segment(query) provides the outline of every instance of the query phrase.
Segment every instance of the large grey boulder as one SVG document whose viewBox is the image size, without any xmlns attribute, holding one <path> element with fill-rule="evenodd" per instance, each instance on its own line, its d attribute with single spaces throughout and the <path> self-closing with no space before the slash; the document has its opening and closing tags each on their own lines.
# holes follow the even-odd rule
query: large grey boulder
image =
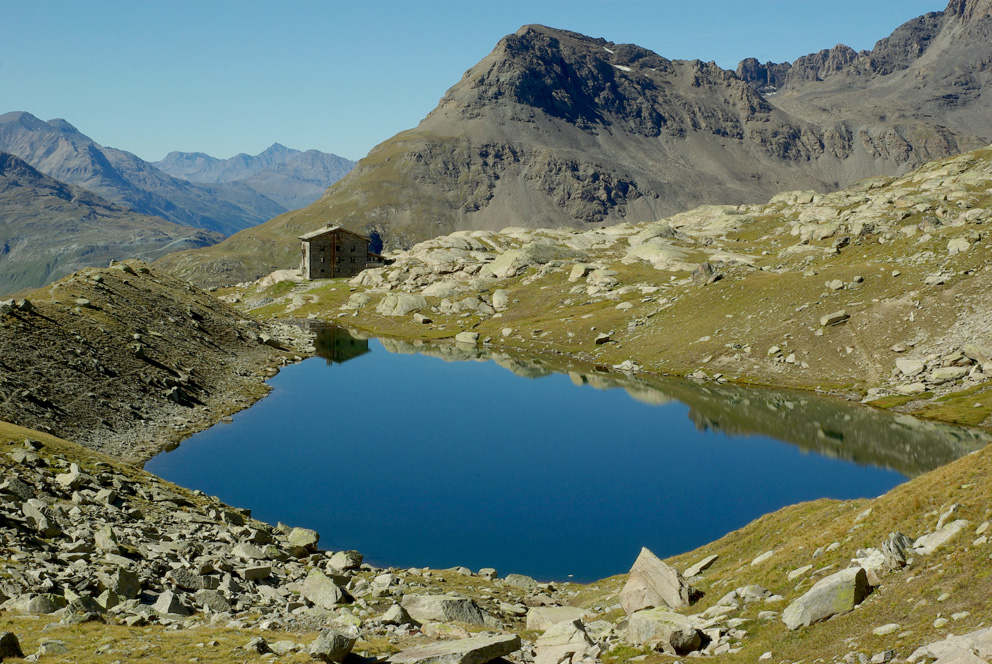
<svg viewBox="0 0 992 664">
<path fill-rule="evenodd" d="M 527 612 L 526 627 L 527 631 L 544 631 L 556 624 L 567 621 L 571 622 L 585 617 L 590 614 L 585 608 L 566 606 L 545 606 L 543 607 L 533 607 Z"/>
<path fill-rule="evenodd" d="M 168 614 L 187 615 L 191 612 L 182 602 L 178 595 L 167 589 L 161 593 L 153 606 L 154 610 L 162 614 Z"/>
<path fill-rule="evenodd" d="M 343 590 L 331 579 L 319 569 L 313 567 L 305 579 L 301 589 L 301 595 L 315 605 L 327 609 L 334 609 L 336 605 L 343 602 L 345 598 Z"/>
<path fill-rule="evenodd" d="M 679 573 L 659 559 L 647 547 L 642 549 L 630 571 L 629 579 L 620 593 L 620 602 L 626 614 L 630 615 L 643 609 L 664 607 L 675 608 L 689 607 L 692 590 Z"/>
<path fill-rule="evenodd" d="M 316 551 L 317 544 L 319 540 L 319 534 L 314 530 L 306 528 L 294 527 L 290 532 L 288 536 L 288 546 L 292 549 L 303 549 L 309 552 Z"/>
<path fill-rule="evenodd" d="M 137 597 L 141 590 L 140 578 L 138 574 L 125 568 L 118 567 L 111 573 L 105 573 L 98 575 L 98 579 L 102 588 L 110 591 L 124 599 L 133 599 Z"/>
<path fill-rule="evenodd" d="M 670 654 L 683 655 L 699 649 L 702 637 L 686 616 L 661 608 L 639 611 L 628 617 L 627 640 L 633 645 L 650 647 Z"/>
<path fill-rule="evenodd" d="M 557 664 L 561 662 L 578 661 L 588 656 L 596 658 L 599 653 L 598 648 L 587 634 L 581 620 L 573 620 L 558 623 L 549 628 L 544 634 L 535 641 L 535 651 L 534 664 Z"/>
<path fill-rule="evenodd" d="M 423 296 L 404 293 L 387 293 L 376 307 L 376 311 L 380 314 L 386 316 L 404 316 L 418 309 L 425 309 L 429 306 L 426 300 Z"/>
<path fill-rule="evenodd" d="M 335 552 L 331 557 L 328 564 L 333 569 L 344 571 L 358 569 L 361 565 L 363 561 L 363 555 L 357 551 L 351 550 Z"/>
<path fill-rule="evenodd" d="M 523 574 L 511 573 L 506 576 L 503 581 L 505 585 L 524 590 L 532 590 L 537 589 L 539 585 L 537 581 L 531 577 Z"/>
<path fill-rule="evenodd" d="M 351 651 L 357 639 L 333 629 L 324 629 L 310 646 L 309 653 L 313 659 L 326 662 L 341 662 Z"/>
<path fill-rule="evenodd" d="M 809 625 L 852 610 L 866 598 L 870 591 L 866 573 L 863 568 L 855 567 L 846 569 L 821 579 L 806 593 L 792 603 L 783 611 L 782 620 L 790 630 Z"/>
<path fill-rule="evenodd" d="M 402 606 L 412 618 L 422 623 L 430 621 L 444 622 L 457 621 L 469 624 L 480 625 L 486 625 L 492 622 L 491 617 L 479 608 L 477 604 L 470 598 L 447 595 L 405 595 L 401 601 Z"/>
<path fill-rule="evenodd" d="M 503 634 L 492 636 L 480 636 L 428 644 L 403 650 L 389 657 L 388 661 L 398 664 L 484 664 L 512 653 L 521 648 L 521 641 L 518 635 Z"/>
</svg>

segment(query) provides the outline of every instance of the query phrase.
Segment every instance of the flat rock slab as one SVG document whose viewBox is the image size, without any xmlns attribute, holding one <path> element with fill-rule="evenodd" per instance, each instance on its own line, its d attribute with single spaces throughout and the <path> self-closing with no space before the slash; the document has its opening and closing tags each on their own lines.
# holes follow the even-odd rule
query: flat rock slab
<svg viewBox="0 0 992 664">
<path fill-rule="evenodd" d="M 787 607 L 782 615 L 782 620 L 790 630 L 809 625 L 852 610 L 867 597 L 870 589 L 866 571 L 860 567 L 846 569 L 826 577 L 817 582 L 810 590 Z"/>
<path fill-rule="evenodd" d="M 922 536 L 915 541 L 913 547 L 916 553 L 923 555 L 930 555 L 937 549 L 947 543 L 970 525 L 969 520 L 957 520 L 943 526 L 942 528 L 930 534 Z"/>
<path fill-rule="evenodd" d="M 482 664 L 512 653 L 521 648 L 521 641 L 519 635 L 498 635 L 494 636 L 480 636 L 419 646 L 401 651 L 389 657 L 388 661 L 397 664 Z"/>
<path fill-rule="evenodd" d="M 690 602 L 690 588 L 678 572 L 667 565 L 646 548 L 643 548 L 630 571 L 629 579 L 620 594 L 620 602 L 626 614 L 629 615 L 643 609 L 663 607 L 676 608 L 688 607 Z"/>
</svg>

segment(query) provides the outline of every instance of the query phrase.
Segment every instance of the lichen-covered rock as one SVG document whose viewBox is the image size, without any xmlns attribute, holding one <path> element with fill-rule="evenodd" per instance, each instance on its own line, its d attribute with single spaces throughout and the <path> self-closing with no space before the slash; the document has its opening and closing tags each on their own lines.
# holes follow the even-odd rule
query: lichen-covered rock
<svg viewBox="0 0 992 664">
<path fill-rule="evenodd" d="M 788 628 L 792 630 L 824 620 L 836 615 L 850 612 L 867 597 L 870 591 L 866 573 L 862 567 L 846 569 L 821 579 L 806 593 L 791 604 L 783 611 L 782 619 Z"/>
</svg>

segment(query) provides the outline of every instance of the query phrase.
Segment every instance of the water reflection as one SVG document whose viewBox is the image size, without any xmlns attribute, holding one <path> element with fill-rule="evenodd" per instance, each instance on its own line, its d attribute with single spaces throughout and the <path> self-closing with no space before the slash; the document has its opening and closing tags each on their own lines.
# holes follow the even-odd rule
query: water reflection
<svg viewBox="0 0 992 664">
<path fill-rule="evenodd" d="M 321 326 L 314 329 L 315 336 L 314 343 L 316 355 L 326 359 L 328 365 L 343 363 L 370 352 L 368 339 L 342 328 L 333 326 Z"/>
<path fill-rule="evenodd" d="M 491 361 L 519 376 L 534 379 L 565 372 L 576 385 L 587 385 L 599 390 L 623 389 L 634 399 L 645 404 L 661 405 L 677 401 L 689 406 L 689 417 L 699 431 L 720 431 L 732 436 L 762 435 L 791 443 L 803 450 L 857 463 L 891 469 L 909 477 L 916 476 L 950 462 L 982 447 L 992 440 L 992 433 L 978 429 L 968 429 L 879 410 L 806 392 L 761 389 L 660 377 L 647 377 L 600 371 L 570 362 L 514 355 L 501 351 L 458 344 L 444 345 L 381 339 L 382 346 L 391 353 L 428 355 L 448 361 Z"/>
</svg>

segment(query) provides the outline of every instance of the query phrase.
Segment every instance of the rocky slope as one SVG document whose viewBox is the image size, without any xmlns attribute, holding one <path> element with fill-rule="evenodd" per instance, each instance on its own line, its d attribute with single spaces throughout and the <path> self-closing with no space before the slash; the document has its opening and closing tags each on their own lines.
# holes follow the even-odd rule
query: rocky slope
<svg viewBox="0 0 992 664">
<path fill-rule="evenodd" d="M 392 266 L 365 271 L 351 282 L 360 292 L 339 288 L 334 281 L 290 284 L 273 299 L 258 301 L 272 281 L 234 291 L 226 297 L 262 316 L 310 316 L 389 336 L 454 340 L 567 356 L 624 371 L 672 372 L 709 380 L 751 382 L 826 391 L 967 424 L 988 424 L 992 415 L 992 339 L 989 335 L 992 314 L 986 294 L 992 285 L 992 262 L 986 226 L 992 219 L 992 148 L 928 164 L 900 178 L 873 178 L 836 193 L 785 192 L 763 205 L 703 207 L 650 224 L 623 224 L 586 231 L 509 228 L 499 232 L 456 232 L 392 255 Z"/>
<path fill-rule="evenodd" d="M 0 300 L 0 419 L 65 437 L 111 455 L 133 461 L 147 457 L 253 402 L 267 392 L 263 382 L 273 366 L 290 358 L 294 327 L 278 333 L 279 343 L 269 333 L 213 297 L 161 273 L 154 273 L 139 262 L 126 262 L 105 269 L 85 269 L 32 294 L 30 300 Z"/>
<path fill-rule="evenodd" d="M 0 115 L 0 150 L 19 157 L 41 172 L 60 181 L 79 186 L 138 213 L 157 216 L 176 223 L 219 232 L 227 235 L 270 218 L 285 211 L 283 207 L 242 183 L 226 183 L 211 185 L 187 182 L 170 176 L 128 152 L 99 145 L 67 122 L 60 119 L 44 122 L 26 112 L 12 112 Z"/>
<path fill-rule="evenodd" d="M 367 564 L 359 552 L 326 550 L 335 534 L 261 522 L 217 499 L 176 487 L 114 459 L 42 433 L 0 422 L 0 565 L 0 607 L 7 632 L 0 636 L 4 657 L 66 657 L 79 662 L 108 662 L 134 659 L 220 661 L 341 661 L 348 652 L 395 663 L 461 662 L 505 661 L 550 664 L 561 662 L 669 662 L 674 656 L 717 657 L 726 662 L 782 661 L 987 662 L 992 658 L 992 631 L 983 580 L 990 572 L 990 447 L 916 479 L 875 500 L 818 502 L 790 507 L 760 519 L 710 545 L 663 562 L 644 549 L 628 574 L 585 585 L 541 582 L 504 570 L 382 568 Z"/>
<path fill-rule="evenodd" d="M 151 260 L 171 251 L 207 246 L 223 239 L 222 235 L 168 222 L 160 218 L 137 214 L 103 199 L 79 187 L 65 184 L 44 175 L 16 157 L 0 152 L 0 295 L 38 287 L 85 267 L 106 264 L 113 259 L 136 258 Z"/>
<path fill-rule="evenodd" d="M 983 0 L 954 1 L 946 12 L 920 19 L 901 29 L 863 58 L 845 51 L 804 59 L 793 66 L 744 64 L 737 74 L 707 63 L 669 60 L 648 50 L 541 26 L 527 26 L 502 40 L 490 55 L 469 70 L 419 125 L 379 145 L 317 203 L 238 234 L 219 246 L 166 258 L 163 265 L 207 285 L 255 278 L 277 267 L 291 267 L 297 253 L 294 238 L 330 221 L 365 233 L 376 229 L 393 249 L 457 230 L 494 230 L 507 226 L 574 228 L 652 220 L 703 204 L 758 203 L 783 189 L 833 190 L 870 175 L 899 174 L 922 163 L 990 143 L 992 134 L 982 87 L 991 56 Z M 922 21 L 933 36 L 931 47 L 907 66 L 915 25 Z M 753 85 L 775 76 L 791 82 L 786 92 L 764 95 Z M 857 68 L 865 57 L 874 63 L 869 76 Z M 841 73 L 823 78 L 816 74 L 836 69 Z"/>
<path fill-rule="evenodd" d="M 211 183 L 240 182 L 250 187 L 288 210 L 301 208 L 319 199 L 327 188 L 345 176 L 354 166 L 355 162 L 335 155 L 314 150 L 303 152 L 276 143 L 257 155 L 240 154 L 228 159 L 218 159 L 202 153 L 172 152 L 154 165 L 170 175 L 193 182 Z"/>
</svg>

